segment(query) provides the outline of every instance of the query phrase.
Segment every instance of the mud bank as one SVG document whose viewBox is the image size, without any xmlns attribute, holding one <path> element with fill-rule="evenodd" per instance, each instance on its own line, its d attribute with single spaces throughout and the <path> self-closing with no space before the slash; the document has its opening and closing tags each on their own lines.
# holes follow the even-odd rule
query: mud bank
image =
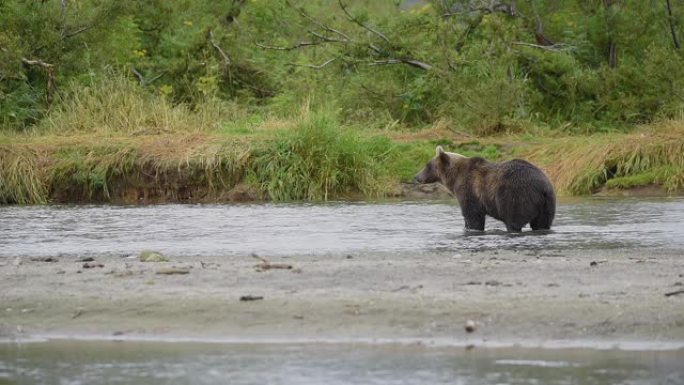
<svg viewBox="0 0 684 385">
<path fill-rule="evenodd" d="M 495 344 L 499 343 L 592 345 L 635 344 L 684 346 L 684 292 L 684 253 L 671 251 L 582 250 L 578 251 L 525 251 L 362 255 L 274 258 L 269 263 L 286 264 L 280 268 L 264 268 L 263 262 L 251 257 L 195 257 L 155 263 L 112 257 L 85 262 L 70 258 L 52 258 L 42 261 L 25 258 L 0 260 L 0 336 L 11 339 L 40 336 L 118 338 L 170 338 L 275 340 L 279 339 L 320 340 L 448 340 L 456 343 Z M 467 333 L 463 327 L 469 319 L 475 322 L 475 332 Z"/>
</svg>

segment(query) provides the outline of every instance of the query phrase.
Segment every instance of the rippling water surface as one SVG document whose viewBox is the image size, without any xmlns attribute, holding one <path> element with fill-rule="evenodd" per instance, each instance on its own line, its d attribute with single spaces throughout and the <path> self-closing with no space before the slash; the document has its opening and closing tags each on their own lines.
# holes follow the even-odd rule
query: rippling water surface
<svg viewBox="0 0 684 385">
<path fill-rule="evenodd" d="M 559 204 L 553 232 L 543 233 L 506 234 L 502 223 L 489 219 L 485 233 L 465 233 L 458 206 L 451 202 L 201 205 L 117 206 L 0 206 L 0 256 L 133 255 L 144 249 L 154 249 L 172 256 L 200 255 L 239 256 L 254 252 L 264 255 L 335 254 L 374 252 L 414 252 L 513 249 L 646 248 L 684 250 L 684 198 L 648 200 L 624 199 L 586 199 Z M 15 384 L 103 385 L 108 384 L 384 384 L 604 384 L 647 385 L 684 383 L 684 351 L 609 351 L 566 349 L 473 349 L 387 344 L 302 343 L 214 344 L 187 343 L 50 341 L 24 344 L 0 343 L 0 385 Z"/>
<path fill-rule="evenodd" d="M 623 199 L 589 199 L 559 204 L 552 233 L 539 234 L 528 231 L 520 235 L 507 234 L 502 223 L 488 217 L 485 233 L 464 233 L 463 222 L 458 206 L 450 202 L 288 204 L 114 206 L 0 206 L 0 257 L 28 255 L 134 255 L 144 249 L 154 249 L 173 256 L 194 255 L 243 255 L 254 252 L 265 255 L 334 254 L 364 252 L 450 251 L 480 249 L 546 249 L 639 247 L 684 249 L 684 198 L 649 200 Z"/>
<path fill-rule="evenodd" d="M 639 352 L 635 351 L 607 351 L 572 349 L 525 349 L 519 348 L 485 349 L 441 348 L 410 345 L 324 344 L 221 344 L 138 342 L 103 342 L 54 341 L 20 345 L 0 344 L 0 384 L 21 384 L 97 385 L 124 384 L 174 385 L 179 384 L 284 384 L 310 385 L 367 384 L 457 384 L 480 385 L 502 384 L 589 385 L 621 384 L 628 385 L 672 385 L 684 383 L 684 351 Z"/>
</svg>

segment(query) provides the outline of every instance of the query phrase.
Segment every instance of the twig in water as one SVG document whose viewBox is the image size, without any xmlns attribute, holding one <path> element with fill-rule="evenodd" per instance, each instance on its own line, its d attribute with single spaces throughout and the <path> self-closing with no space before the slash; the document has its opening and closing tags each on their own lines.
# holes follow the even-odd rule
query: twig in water
<svg viewBox="0 0 684 385">
<path fill-rule="evenodd" d="M 679 290 L 671 292 L 670 292 L 663 294 L 667 297 L 673 296 L 681 294 L 684 294 L 684 290 Z"/>
</svg>

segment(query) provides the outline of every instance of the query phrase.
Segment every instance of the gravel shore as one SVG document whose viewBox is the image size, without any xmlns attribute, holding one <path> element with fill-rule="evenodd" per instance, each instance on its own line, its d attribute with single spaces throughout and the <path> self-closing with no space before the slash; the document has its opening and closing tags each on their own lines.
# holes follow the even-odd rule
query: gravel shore
<svg viewBox="0 0 684 385">
<path fill-rule="evenodd" d="M 614 250 L 528 251 L 386 254 L 275 258 L 233 257 L 174 258 L 167 262 L 141 262 L 136 259 L 100 257 L 88 262 L 71 258 L 34 259 L 28 258 L 5 258 L 0 261 L 0 338 L 13 340 L 34 337 L 168 339 L 177 338 L 231 340 L 326 340 L 450 341 L 456 344 L 516 344 L 542 346 L 551 344 L 621 346 L 629 344 L 684 346 L 684 291 L 684 253 L 678 251 Z"/>
</svg>

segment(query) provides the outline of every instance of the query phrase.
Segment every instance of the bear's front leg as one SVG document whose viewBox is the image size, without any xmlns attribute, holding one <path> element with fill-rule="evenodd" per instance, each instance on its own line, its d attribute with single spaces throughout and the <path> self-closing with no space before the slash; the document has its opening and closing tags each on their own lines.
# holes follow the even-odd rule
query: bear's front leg
<svg viewBox="0 0 684 385">
<path fill-rule="evenodd" d="M 485 212 L 474 205 L 462 205 L 462 212 L 465 222 L 465 226 L 467 230 L 471 230 L 484 231 L 485 225 L 485 219 L 486 215 Z"/>
</svg>

